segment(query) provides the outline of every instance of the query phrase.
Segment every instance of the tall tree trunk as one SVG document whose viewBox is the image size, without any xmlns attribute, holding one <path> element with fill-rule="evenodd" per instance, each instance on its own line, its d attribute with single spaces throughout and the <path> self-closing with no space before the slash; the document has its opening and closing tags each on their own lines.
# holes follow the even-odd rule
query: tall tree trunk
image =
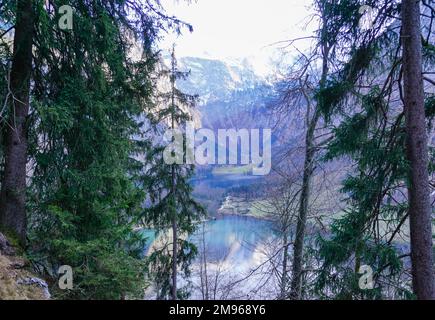
<svg viewBox="0 0 435 320">
<path fill-rule="evenodd" d="M 172 300 L 177 300 L 177 260 L 178 254 L 177 249 L 177 240 L 178 236 L 177 231 L 177 221 L 175 216 L 172 221 L 173 240 L 172 265 Z M 174 195 L 175 193 L 175 183 L 174 168 L 172 168 L 172 173 L 173 189 L 172 191 Z M 173 210 L 174 214 L 175 212 L 175 207 Z M 174 204 L 175 206 L 175 201 Z"/>
<path fill-rule="evenodd" d="M 409 202 L 411 246 L 413 289 L 418 299 L 435 299 L 434 284 L 432 242 L 431 211 L 429 192 L 428 163 L 427 135 L 426 130 L 422 68 L 422 49 L 420 25 L 420 1 L 414 0 L 402 0 L 402 21 L 404 92 L 404 103 L 407 133 L 407 155 L 410 166 L 408 194 L 409 194 Z"/>
<path fill-rule="evenodd" d="M 27 144 L 27 131 L 26 122 L 29 110 L 30 90 L 30 84 L 32 68 L 32 45 L 34 29 L 32 0 L 17 0 L 17 16 L 15 28 L 13 56 L 11 73 L 10 74 L 10 87 L 13 97 L 9 116 L 5 142 L 5 160 L 4 175 L 2 181 L 0 196 L 0 222 L 3 227 L 15 233 L 23 245 L 26 243 L 26 227 L 27 223 L 26 214 L 26 182 Z"/>
<path fill-rule="evenodd" d="M 205 229 L 205 222 L 203 222 L 202 225 L 202 240 L 201 238 L 202 244 L 202 262 L 203 270 L 201 276 L 201 280 L 203 283 L 203 296 L 204 300 L 209 300 L 208 276 L 207 269 L 207 256 L 206 252 Z"/>
<path fill-rule="evenodd" d="M 287 287 L 288 277 L 287 272 L 289 244 L 288 241 L 288 231 L 287 224 L 284 229 L 283 238 L 283 245 L 284 247 L 282 265 L 283 265 L 282 270 L 282 272 L 280 288 L 280 299 L 285 299 L 287 294 Z"/>
<path fill-rule="evenodd" d="M 290 295 L 292 299 L 296 300 L 301 298 L 302 274 L 303 256 L 304 242 L 307 219 L 311 185 L 311 179 L 314 171 L 313 166 L 314 150 L 313 146 L 314 138 L 314 133 L 319 117 L 319 112 L 315 111 L 315 113 L 309 124 L 306 135 L 306 147 L 303 177 L 303 181 L 299 205 L 298 219 L 293 254 L 293 265 L 292 272 L 291 291 Z"/>
<path fill-rule="evenodd" d="M 177 240 L 178 236 L 177 231 L 176 201 L 176 194 L 175 196 L 176 188 L 175 166 L 174 163 L 171 167 L 171 184 L 172 206 L 173 206 L 172 211 L 173 215 L 172 220 L 173 250 L 172 255 L 172 290 L 171 294 L 172 296 L 172 300 L 177 300 L 177 260 L 178 254 L 177 249 Z M 171 117 L 171 124 L 173 131 L 175 128 L 175 83 L 176 79 L 175 72 L 176 74 L 175 63 L 175 49 L 173 49 L 172 58 L 172 71 L 171 86 L 172 84 L 171 107 L 172 112 Z"/>
<path fill-rule="evenodd" d="M 305 234 L 308 212 L 308 207 L 311 191 L 311 182 L 314 169 L 314 165 L 315 147 L 314 142 L 315 138 L 314 134 L 320 117 L 320 112 L 316 105 L 314 108 L 314 113 L 311 119 L 309 115 L 310 111 L 309 101 L 307 101 L 308 105 L 308 126 L 306 134 L 305 149 L 305 155 L 303 177 L 303 181 L 299 205 L 298 219 L 296 231 L 296 237 L 293 249 L 293 261 L 292 276 L 290 298 L 296 300 L 301 299 L 303 255 Z M 327 76 L 329 71 L 328 64 L 328 60 L 330 48 L 326 41 L 327 36 L 325 27 L 323 27 L 322 34 L 322 72 L 319 84 L 320 88 L 323 88 L 326 84 Z M 323 26 L 326 26 L 326 21 L 323 21 Z"/>
</svg>

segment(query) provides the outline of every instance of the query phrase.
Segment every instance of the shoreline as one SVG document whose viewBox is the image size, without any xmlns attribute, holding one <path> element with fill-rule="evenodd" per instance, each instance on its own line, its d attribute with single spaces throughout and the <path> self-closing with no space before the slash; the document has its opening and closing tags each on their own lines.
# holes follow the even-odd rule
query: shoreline
<svg viewBox="0 0 435 320">
<path fill-rule="evenodd" d="M 268 216 L 265 216 L 263 217 L 250 214 L 234 213 L 217 213 L 214 217 L 222 218 L 227 216 L 244 217 L 245 217 L 262 221 L 267 221 L 272 222 L 274 221 L 272 217 Z"/>
</svg>

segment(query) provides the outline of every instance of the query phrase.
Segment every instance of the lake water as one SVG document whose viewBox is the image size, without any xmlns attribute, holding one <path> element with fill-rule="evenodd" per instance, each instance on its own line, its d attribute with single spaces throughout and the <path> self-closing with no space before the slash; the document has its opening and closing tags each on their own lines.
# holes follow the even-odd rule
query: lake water
<svg viewBox="0 0 435 320">
<path fill-rule="evenodd" d="M 214 220 L 206 221 L 204 231 L 205 245 L 207 254 L 207 258 L 210 262 L 227 261 L 234 262 L 237 266 L 252 259 L 255 252 L 255 247 L 260 243 L 274 236 L 272 230 L 271 222 L 243 216 L 231 215 L 225 215 Z M 192 240 L 198 247 L 202 244 L 201 240 L 202 236 L 202 227 L 200 227 L 196 235 L 192 236 Z"/>
<path fill-rule="evenodd" d="M 198 248 L 199 252 L 197 258 L 191 267 L 192 273 L 190 278 L 184 280 L 180 277 L 180 286 L 189 285 L 192 299 L 202 299 L 203 290 L 205 281 L 203 259 L 204 247 L 207 264 L 207 279 L 210 299 L 226 299 L 267 298 L 268 290 L 273 293 L 274 279 L 269 279 L 272 275 L 269 270 L 268 259 L 268 253 L 277 239 L 271 222 L 243 216 L 225 215 L 213 220 L 206 221 L 190 239 Z M 153 231 L 144 231 L 147 236 L 154 240 Z M 263 284 L 260 292 L 256 292 L 259 284 Z"/>
<path fill-rule="evenodd" d="M 277 239 L 271 222 L 249 217 L 228 215 L 206 222 L 191 239 L 197 246 L 199 250 L 198 258 L 192 267 L 192 273 L 191 282 L 193 287 L 192 298 L 201 299 L 202 295 L 201 287 L 204 288 L 204 271 L 202 271 L 203 279 L 201 286 L 201 266 L 204 243 L 207 263 L 207 275 L 210 298 L 223 299 L 266 298 L 268 288 L 273 292 L 274 279 L 270 278 L 271 274 L 268 261 L 270 251 Z M 261 284 L 264 284 L 260 292 L 256 292 Z M 204 242 L 202 241 L 204 233 Z"/>
</svg>

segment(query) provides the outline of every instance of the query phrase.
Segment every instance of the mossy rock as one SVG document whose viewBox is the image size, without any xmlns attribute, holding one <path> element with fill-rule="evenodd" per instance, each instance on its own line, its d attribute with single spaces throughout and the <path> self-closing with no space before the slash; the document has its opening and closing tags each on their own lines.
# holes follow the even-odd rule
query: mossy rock
<svg viewBox="0 0 435 320">
<path fill-rule="evenodd" d="M 24 256 L 17 253 L 22 250 L 18 250 L 13 244 L 8 237 L 0 233 L 0 238 L 2 243 L 2 247 L 0 251 L 0 300 L 46 300 L 50 298 L 47 285 L 45 281 L 35 276 L 33 273 L 26 269 L 29 265 L 28 262 Z"/>
</svg>

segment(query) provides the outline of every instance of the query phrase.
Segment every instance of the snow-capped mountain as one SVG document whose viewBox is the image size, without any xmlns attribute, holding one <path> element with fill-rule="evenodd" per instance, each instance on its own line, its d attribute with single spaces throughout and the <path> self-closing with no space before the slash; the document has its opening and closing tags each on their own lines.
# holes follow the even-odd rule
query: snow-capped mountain
<svg viewBox="0 0 435 320">
<path fill-rule="evenodd" d="M 190 94 L 198 94 L 200 98 L 200 104 L 199 108 L 201 115 L 203 126 L 211 128 L 256 128 L 265 126 L 266 122 L 266 107 L 272 100 L 275 96 L 275 92 L 274 87 L 267 82 L 263 77 L 256 74 L 247 59 L 241 60 L 220 60 L 192 57 L 184 57 L 179 59 L 179 68 L 191 72 L 187 80 L 180 81 L 178 84 L 181 90 Z"/>
<path fill-rule="evenodd" d="M 179 58 L 179 68 L 185 71 L 190 71 L 190 75 L 187 79 L 177 83 L 181 90 L 190 94 L 199 94 L 201 103 L 198 107 L 201 127 L 211 129 L 215 131 L 219 129 L 272 129 L 272 154 L 278 158 L 288 150 L 297 145 L 303 141 L 304 121 L 297 112 L 302 106 L 287 106 L 286 117 L 278 117 L 273 108 L 279 102 L 283 83 L 279 82 L 271 83 L 265 78 L 256 74 L 247 61 L 227 61 L 190 57 Z"/>
<path fill-rule="evenodd" d="M 185 91 L 191 94 L 199 94 L 202 105 L 212 102 L 219 101 L 223 101 L 230 98 L 231 94 L 235 91 L 240 91 L 253 88 L 265 81 L 260 76 L 256 75 L 247 59 L 241 61 L 233 60 L 219 60 L 194 57 L 184 57 L 179 59 L 179 65 L 182 70 L 191 71 L 190 75 L 187 81 L 180 81 L 179 86 Z"/>
</svg>

